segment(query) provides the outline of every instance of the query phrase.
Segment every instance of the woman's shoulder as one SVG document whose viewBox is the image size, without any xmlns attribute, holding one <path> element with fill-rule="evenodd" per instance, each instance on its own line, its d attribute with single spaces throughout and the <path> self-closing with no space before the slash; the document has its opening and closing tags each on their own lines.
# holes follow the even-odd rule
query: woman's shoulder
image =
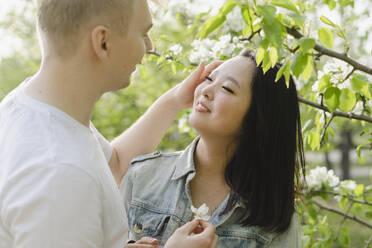
<svg viewBox="0 0 372 248">
<path fill-rule="evenodd" d="M 162 169 L 162 168 L 166 168 L 168 170 L 174 167 L 175 162 L 179 157 L 182 152 L 182 151 L 171 152 L 167 152 L 155 151 L 155 152 L 138 156 L 135 157 L 131 162 L 130 167 L 128 172 L 131 173 L 142 173 L 146 172 L 147 173 L 151 171 L 152 173 L 159 172 L 161 173 Z"/>
<path fill-rule="evenodd" d="M 298 214 L 295 212 L 292 217 L 292 219 L 290 225 L 287 230 L 282 233 L 278 234 L 274 237 L 273 238 L 269 246 L 268 247 L 272 248 L 283 247 L 300 248 L 301 246 L 301 229 L 300 220 Z"/>
</svg>

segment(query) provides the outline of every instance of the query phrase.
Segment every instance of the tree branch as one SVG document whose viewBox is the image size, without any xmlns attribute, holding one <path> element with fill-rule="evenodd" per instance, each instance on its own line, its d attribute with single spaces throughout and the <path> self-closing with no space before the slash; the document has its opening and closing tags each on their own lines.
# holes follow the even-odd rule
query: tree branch
<svg viewBox="0 0 372 248">
<path fill-rule="evenodd" d="M 320 53 L 327 56 L 336 58 L 345 62 L 351 65 L 357 70 L 362 71 L 368 74 L 372 75 L 372 68 L 366 66 L 361 64 L 355 60 L 351 58 L 346 54 L 337 52 L 324 47 L 318 44 L 315 44 L 314 49 Z M 287 27 L 287 33 L 294 37 L 298 39 L 304 37 L 303 35 L 294 28 L 293 27 L 291 28 Z"/>
<path fill-rule="evenodd" d="M 326 122 L 323 129 L 321 136 L 320 143 L 322 146 L 325 137 L 326 131 L 333 119 L 334 119 L 335 115 L 334 116 L 333 112 L 328 122 L 325 120 Z"/>
<path fill-rule="evenodd" d="M 360 224 L 369 228 L 370 229 L 372 229 L 372 224 L 369 223 L 364 221 L 353 215 L 349 215 L 344 213 L 344 212 L 338 210 L 324 205 L 315 200 L 312 200 L 312 202 L 320 208 L 337 214 L 343 216 L 348 219 L 352 220 Z"/>
<path fill-rule="evenodd" d="M 371 117 L 364 115 L 359 115 L 352 113 L 347 113 L 336 110 L 337 111 L 331 112 L 328 108 L 328 107 L 320 105 L 320 104 L 307 100 L 301 97 L 299 97 L 298 100 L 302 103 L 316 108 L 333 114 L 336 117 L 342 117 L 352 119 L 360 120 L 372 123 L 372 117 Z"/>
<path fill-rule="evenodd" d="M 311 192 L 318 193 L 324 193 L 336 196 L 341 196 L 346 198 L 353 202 L 362 204 L 372 206 L 372 202 L 371 202 L 364 200 L 359 200 L 355 199 L 352 197 L 342 194 L 336 193 L 338 192 L 323 190 L 314 190 Z"/>
</svg>

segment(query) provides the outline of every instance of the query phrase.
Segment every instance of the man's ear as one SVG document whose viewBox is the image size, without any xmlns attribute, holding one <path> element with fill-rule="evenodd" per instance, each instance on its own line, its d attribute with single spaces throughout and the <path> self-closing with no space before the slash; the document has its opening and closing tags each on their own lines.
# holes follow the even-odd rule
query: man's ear
<svg viewBox="0 0 372 248">
<path fill-rule="evenodd" d="M 110 56 L 110 52 L 111 46 L 110 47 L 111 41 L 111 34 L 110 29 L 104 26 L 100 25 L 95 27 L 91 33 L 91 37 L 92 47 L 95 54 L 100 60 L 106 59 Z"/>
</svg>

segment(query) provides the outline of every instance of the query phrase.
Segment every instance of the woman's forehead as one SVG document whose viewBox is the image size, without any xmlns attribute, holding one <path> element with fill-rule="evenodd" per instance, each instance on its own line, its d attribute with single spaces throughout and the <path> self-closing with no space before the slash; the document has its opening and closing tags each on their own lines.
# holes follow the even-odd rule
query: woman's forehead
<svg viewBox="0 0 372 248">
<path fill-rule="evenodd" d="M 236 56 L 226 61 L 212 73 L 212 77 L 213 75 L 214 74 L 219 76 L 217 77 L 228 76 L 233 76 L 238 82 L 243 83 L 248 81 L 250 82 L 252 77 L 252 73 L 253 73 L 255 67 L 255 63 L 249 58 L 241 56 Z"/>
</svg>

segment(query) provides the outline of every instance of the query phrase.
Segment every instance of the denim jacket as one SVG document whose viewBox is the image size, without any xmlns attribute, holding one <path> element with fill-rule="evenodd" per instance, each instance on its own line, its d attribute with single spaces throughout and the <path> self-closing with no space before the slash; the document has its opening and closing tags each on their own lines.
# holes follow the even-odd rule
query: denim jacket
<svg viewBox="0 0 372 248">
<path fill-rule="evenodd" d="M 166 154 L 158 152 L 137 157 L 131 162 L 131 166 L 121 185 L 121 191 L 123 195 L 129 224 L 129 239 L 137 240 L 145 236 L 157 238 L 160 245 L 164 245 L 165 243 L 175 230 L 191 220 L 192 214 L 191 207 L 192 203 L 189 183 L 195 175 L 194 156 L 195 149 L 198 139 L 196 139 L 183 151 Z M 265 232 L 258 227 L 254 226 L 244 227 L 238 224 L 242 216 L 245 207 L 242 201 L 238 201 L 234 206 L 231 211 L 221 216 L 220 213 L 224 210 L 228 200 L 228 196 L 215 211 L 209 220 L 216 228 L 216 232 L 219 237 L 219 241 L 218 248 L 231 248 L 238 247 L 251 248 L 268 247 L 299 248 L 301 238 L 299 220 L 297 214 L 294 214 L 289 228 L 283 234 L 271 233 Z"/>
</svg>

